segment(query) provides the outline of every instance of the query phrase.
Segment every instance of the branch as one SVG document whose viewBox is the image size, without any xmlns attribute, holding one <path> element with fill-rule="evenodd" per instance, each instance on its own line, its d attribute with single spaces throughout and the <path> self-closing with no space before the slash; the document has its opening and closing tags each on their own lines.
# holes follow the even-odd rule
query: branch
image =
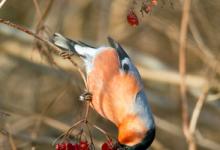
<svg viewBox="0 0 220 150">
<path fill-rule="evenodd" d="M 54 1 L 55 0 L 50 0 L 47 5 L 46 8 L 46 9 L 42 15 L 40 17 L 39 21 L 37 25 L 37 30 L 39 30 L 42 26 L 44 22 L 48 15 Z"/>
<path fill-rule="evenodd" d="M 33 0 L 34 5 L 36 10 L 37 18 L 40 19 L 42 15 L 39 5 L 37 0 Z"/>
<path fill-rule="evenodd" d="M 38 40 L 44 42 L 46 44 L 56 52 L 59 53 L 63 51 L 61 50 L 55 46 L 48 40 L 44 39 L 37 35 L 33 32 L 23 27 L 13 23 L 7 20 L 5 20 L 1 18 L 0 19 L 0 23 L 4 24 L 11 27 L 21 31 L 31 36 L 32 36 Z"/>
<path fill-rule="evenodd" d="M 208 93 L 209 90 L 207 89 L 199 98 L 193 111 L 190 123 L 189 131 L 190 129 L 191 134 L 194 134 L 196 130 L 196 127 L 198 120 L 200 114 L 203 106 L 207 97 Z"/>
<path fill-rule="evenodd" d="M 31 136 L 32 140 L 36 140 L 38 137 L 38 135 L 40 130 L 41 124 L 42 126 L 43 119 L 45 115 L 52 106 L 54 104 L 63 97 L 66 92 L 67 89 L 66 88 L 62 90 L 62 92 L 49 102 L 49 103 L 42 111 L 37 118 L 34 125 L 33 131 L 31 132 Z"/>
<path fill-rule="evenodd" d="M 189 131 L 189 120 L 188 109 L 188 105 L 186 93 L 187 92 L 186 85 L 185 77 L 186 75 L 186 45 L 187 39 L 186 41 L 187 36 L 189 20 L 189 15 L 191 3 L 191 0 L 184 0 L 183 9 L 183 11 L 181 23 L 180 38 L 179 57 L 179 69 L 181 80 L 180 89 L 181 103 L 182 115 L 182 119 L 183 131 L 189 145 L 189 150 L 196 150 L 196 145 L 194 139 L 192 135 Z"/>
<path fill-rule="evenodd" d="M 11 133 L 10 129 L 10 125 L 8 124 L 6 124 L 6 126 L 8 133 L 8 138 L 11 149 L 12 150 L 17 150 L 14 139 Z"/>
<path fill-rule="evenodd" d="M 169 121 L 163 119 L 157 116 L 155 116 L 155 120 L 158 128 L 171 134 L 179 137 L 180 135 L 181 137 L 181 130 L 177 125 L 172 123 Z M 210 140 L 206 138 L 198 131 L 196 131 L 195 135 L 198 141 L 198 145 L 205 148 L 212 150 L 215 150 L 220 149 L 220 144 L 217 142 Z"/>
<path fill-rule="evenodd" d="M 42 38 L 33 32 L 23 27 L 13 23 L 7 20 L 5 20 L 1 18 L 0 19 L 0 23 L 4 24 L 11 27 L 21 31 L 31 36 L 32 36 L 38 40 L 45 43 L 47 45 L 55 52 L 59 54 L 63 51 L 54 45 L 48 40 Z M 72 63 L 72 64 L 75 68 L 76 67 L 82 78 L 84 82 L 86 89 L 87 87 L 86 78 L 84 74 L 80 68 L 77 63 L 76 63 L 70 58 L 67 59 Z"/>
</svg>

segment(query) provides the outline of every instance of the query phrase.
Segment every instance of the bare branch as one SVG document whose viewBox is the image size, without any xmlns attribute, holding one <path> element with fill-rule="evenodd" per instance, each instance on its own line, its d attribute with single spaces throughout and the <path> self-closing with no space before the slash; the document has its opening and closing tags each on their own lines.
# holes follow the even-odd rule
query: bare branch
<svg viewBox="0 0 220 150">
<path fill-rule="evenodd" d="M 57 53 L 61 53 L 63 51 L 61 50 L 50 42 L 51 41 L 42 38 L 33 32 L 23 27 L 13 23 L 7 20 L 5 20 L 1 18 L 0 19 L 0 23 L 7 25 L 11 27 L 19 30 L 31 36 L 32 36 L 38 40 L 45 43 L 47 45 L 51 48 L 52 48 L 53 51 Z M 76 67 L 82 78 L 84 82 L 86 89 L 87 87 L 86 78 L 83 72 L 80 68 L 77 63 L 76 63 L 70 58 L 67 59 L 72 63 L 74 67 Z"/>
<path fill-rule="evenodd" d="M 31 134 L 32 140 L 36 140 L 37 137 L 42 123 L 43 122 L 43 118 L 48 111 L 54 103 L 55 103 L 63 97 L 66 92 L 67 89 L 65 89 L 67 88 L 63 89 L 61 93 L 49 102 L 49 103 L 43 110 L 39 116 L 39 118 L 38 116 L 35 122 L 34 127 L 34 128 Z"/>
<path fill-rule="evenodd" d="M 11 150 L 17 150 L 14 140 L 14 139 L 11 134 L 11 129 L 9 128 L 11 128 L 9 124 L 6 124 L 6 127 L 8 131 L 8 138 L 11 148 Z"/>
<path fill-rule="evenodd" d="M 196 145 L 194 139 L 192 135 L 189 131 L 189 122 L 188 105 L 186 93 L 187 92 L 186 85 L 185 77 L 186 73 L 186 50 L 187 36 L 189 20 L 190 8 L 191 4 L 191 0 L 184 0 L 183 7 L 183 11 L 181 23 L 180 36 L 179 58 L 179 70 L 181 78 L 180 91 L 181 101 L 182 117 L 183 131 L 189 145 L 189 150 L 196 150 Z"/>
<path fill-rule="evenodd" d="M 21 31 L 31 36 L 32 36 L 38 40 L 43 42 L 52 48 L 55 52 L 59 53 L 63 50 L 61 50 L 57 47 L 52 44 L 49 40 L 44 39 L 37 35 L 33 32 L 23 27 L 13 23 L 7 20 L 5 20 L 1 18 L 0 19 L 0 23 L 4 24 L 16 29 Z"/>
<path fill-rule="evenodd" d="M 196 127 L 198 120 L 200 114 L 203 106 L 205 102 L 205 100 L 208 94 L 208 88 L 199 98 L 193 111 L 192 117 L 191 118 L 189 130 L 190 130 L 191 134 L 195 134 L 194 133 L 196 129 Z"/>
<path fill-rule="evenodd" d="M 40 19 L 42 15 L 38 2 L 38 0 L 33 0 L 34 5 L 36 10 L 38 20 L 39 19 Z"/>
<path fill-rule="evenodd" d="M 42 27 L 43 23 L 47 17 L 51 9 L 52 5 L 54 1 L 55 0 L 50 0 L 47 5 L 46 9 L 42 15 L 41 16 L 37 25 L 37 30 L 38 30 Z"/>
</svg>

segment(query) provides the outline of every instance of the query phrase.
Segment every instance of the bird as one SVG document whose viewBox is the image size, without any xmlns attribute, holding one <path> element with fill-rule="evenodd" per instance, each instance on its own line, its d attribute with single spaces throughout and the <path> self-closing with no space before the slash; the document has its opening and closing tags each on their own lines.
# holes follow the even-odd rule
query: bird
<svg viewBox="0 0 220 150">
<path fill-rule="evenodd" d="M 154 118 L 144 88 L 143 82 L 137 69 L 128 55 L 121 45 L 112 38 L 108 37 L 109 46 L 103 46 L 95 47 L 80 41 L 74 41 L 56 32 L 52 37 L 51 41 L 52 41 L 54 45 L 62 49 L 66 53 L 78 55 L 84 61 L 88 89 L 92 96 L 91 105 L 101 116 L 111 121 L 118 129 L 118 137 L 117 137 L 119 144 L 129 150 L 146 150 L 152 143 L 155 137 L 156 129 Z"/>
</svg>

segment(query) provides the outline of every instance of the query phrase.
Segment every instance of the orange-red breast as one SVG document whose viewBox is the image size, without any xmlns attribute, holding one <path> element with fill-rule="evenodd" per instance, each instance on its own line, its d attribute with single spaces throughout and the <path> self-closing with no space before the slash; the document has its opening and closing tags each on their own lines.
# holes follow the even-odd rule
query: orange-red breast
<svg viewBox="0 0 220 150">
<path fill-rule="evenodd" d="M 53 43 L 65 51 L 69 51 L 73 53 L 77 53 L 83 60 L 85 64 L 87 76 L 87 82 L 89 90 L 92 94 L 92 104 L 94 108 L 100 115 L 114 123 L 118 128 L 118 139 L 119 143 L 125 146 L 131 150 L 144 150 L 149 147 L 154 139 L 155 135 L 155 125 L 152 113 L 145 94 L 143 84 L 140 75 L 138 71 L 127 54 L 120 45 L 111 38 L 108 38 L 110 46 L 103 46 L 96 48 L 88 45 L 82 42 L 76 42 L 64 37 L 56 32 L 53 37 Z"/>
</svg>

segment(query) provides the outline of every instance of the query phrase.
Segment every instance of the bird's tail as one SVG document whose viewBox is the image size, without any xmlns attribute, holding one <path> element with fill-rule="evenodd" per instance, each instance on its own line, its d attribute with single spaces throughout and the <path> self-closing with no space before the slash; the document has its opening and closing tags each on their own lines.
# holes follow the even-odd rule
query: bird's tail
<svg viewBox="0 0 220 150">
<path fill-rule="evenodd" d="M 80 41 L 77 42 L 65 37 L 58 33 L 55 33 L 52 37 L 51 39 L 52 43 L 53 43 L 64 51 L 66 51 L 71 53 L 82 57 L 83 58 L 85 58 L 87 56 L 93 56 L 96 51 L 96 48 L 85 43 Z"/>
<path fill-rule="evenodd" d="M 71 53 L 77 54 L 76 50 L 75 49 L 75 45 L 79 44 L 78 43 L 72 40 L 65 37 L 58 33 L 56 33 L 52 36 L 51 40 L 53 44 L 65 51 L 73 52 Z"/>
</svg>

